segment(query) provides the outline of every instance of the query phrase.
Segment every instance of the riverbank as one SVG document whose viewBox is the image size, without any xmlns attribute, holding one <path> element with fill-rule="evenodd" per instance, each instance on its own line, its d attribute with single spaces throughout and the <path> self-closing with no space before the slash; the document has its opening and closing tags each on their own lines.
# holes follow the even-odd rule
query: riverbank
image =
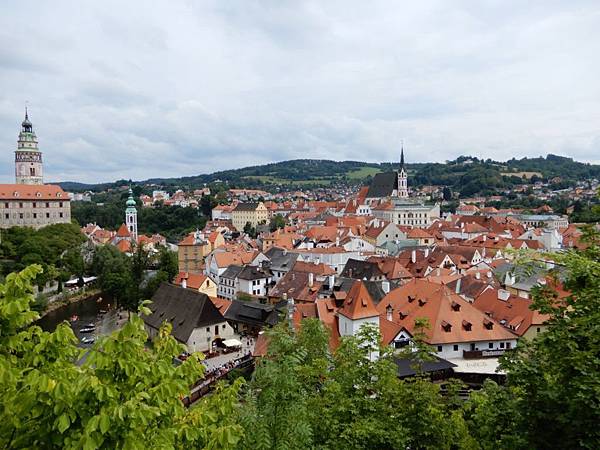
<svg viewBox="0 0 600 450">
<path fill-rule="evenodd" d="M 83 288 L 83 290 L 73 294 L 64 293 L 60 294 L 62 298 L 58 297 L 51 301 L 49 301 L 44 311 L 40 313 L 40 319 L 52 312 L 69 305 L 78 303 L 84 300 L 91 300 L 95 301 L 101 298 L 102 291 L 97 288 Z"/>
</svg>

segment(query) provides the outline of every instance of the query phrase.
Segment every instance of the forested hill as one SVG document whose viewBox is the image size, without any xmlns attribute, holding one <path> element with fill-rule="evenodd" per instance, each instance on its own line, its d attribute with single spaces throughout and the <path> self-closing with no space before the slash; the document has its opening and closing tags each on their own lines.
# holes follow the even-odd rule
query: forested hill
<svg viewBox="0 0 600 450">
<path fill-rule="evenodd" d="M 500 189 L 516 183 L 523 183 L 524 178 L 531 182 L 540 179 L 546 180 L 561 177 L 560 181 L 565 187 L 577 181 L 600 177 L 600 165 L 577 162 L 570 158 L 553 155 L 549 155 L 545 157 L 514 159 L 504 162 L 486 160 L 465 156 L 443 163 L 416 163 L 407 165 L 412 186 L 431 185 L 447 185 L 463 192 L 475 193 L 486 190 Z M 177 178 L 156 178 L 137 182 L 133 184 L 147 185 L 151 184 L 168 187 L 194 188 L 217 182 L 227 183 L 230 187 L 263 188 L 268 190 L 280 187 L 315 187 L 341 183 L 346 184 L 363 184 L 368 182 L 373 175 L 379 172 L 397 168 L 399 163 L 367 163 L 355 161 L 343 161 L 300 159 L 238 169 L 222 171 L 196 176 Z M 120 180 L 112 184 L 90 185 L 66 182 L 59 184 L 68 190 L 102 190 L 112 186 L 128 184 L 128 180 Z"/>
</svg>

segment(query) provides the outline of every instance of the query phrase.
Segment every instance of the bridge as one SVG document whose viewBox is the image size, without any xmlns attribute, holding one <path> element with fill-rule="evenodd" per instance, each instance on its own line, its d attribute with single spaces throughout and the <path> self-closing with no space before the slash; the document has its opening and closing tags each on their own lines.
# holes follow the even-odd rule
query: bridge
<svg viewBox="0 0 600 450">
<path fill-rule="evenodd" d="M 250 370 L 254 365 L 254 359 L 249 353 L 240 358 L 236 359 L 205 373 L 205 377 L 197 381 L 192 387 L 189 395 L 182 398 L 182 401 L 187 408 L 206 395 L 211 392 L 215 384 L 220 380 L 226 378 L 229 373 L 235 369 L 244 370 Z"/>
</svg>

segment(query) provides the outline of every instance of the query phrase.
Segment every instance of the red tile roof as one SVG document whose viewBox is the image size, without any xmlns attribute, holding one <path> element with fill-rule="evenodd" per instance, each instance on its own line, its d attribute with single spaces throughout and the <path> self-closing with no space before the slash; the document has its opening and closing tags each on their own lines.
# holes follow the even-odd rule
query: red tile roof
<svg viewBox="0 0 600 450">
<path fill-rule="evenodd" d="M 0 184 L 0 199 L 3 200 L 53 200 L 70 201 L 68 196 L 59 185 L 35 185 L 13 184 Z"/>
<path fill-rule="evenodd" d="M 364 318 L 378 316 L 379 312 L 375 307 L 374 303 L 363 281 L 357 280 L 353 284 L 347 294 L 342 306 L 337 312 L 352 320 L 356 320 Z"/>
</svg>

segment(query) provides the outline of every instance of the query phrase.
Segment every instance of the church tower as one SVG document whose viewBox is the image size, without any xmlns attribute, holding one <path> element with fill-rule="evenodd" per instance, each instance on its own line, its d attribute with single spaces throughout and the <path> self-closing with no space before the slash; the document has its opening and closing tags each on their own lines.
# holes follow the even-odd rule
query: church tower
<svg viewBox="0 0 600 450">
<path fill-rule="evenodd" d="M 407 174 L 404 164 L 404 157 L 403 146 L 402 144 L 401 151 L 400 168 L 398 172 L 398 197 L 403 198 L 408 198 Z"/>
<path fill-rule="evenodd" d="M 43 184 L 43 176 L 42 153 L 39 151 L 37 138 L 33 130 L 32 123 L 29 121 L 27 109 L 25 110 L 25 118 L 22 124 L 22 128 L 19 134 L 17 150 L 15 152 L 15 170 L 16 184 L 32 184 L 39 185 Z"/>
<path fill-rule="evenodd" d="M 136 203 L 133 196 L 133 192 L 131 188 L 129 188 L 129 197 L 126 203 L 126 207 L 125 216 L 127 229 L 128 229 L 131 236 L 133 242 L 137 243 L 138 234 L 137 223 L 137 214 Z"/>
</svg>

